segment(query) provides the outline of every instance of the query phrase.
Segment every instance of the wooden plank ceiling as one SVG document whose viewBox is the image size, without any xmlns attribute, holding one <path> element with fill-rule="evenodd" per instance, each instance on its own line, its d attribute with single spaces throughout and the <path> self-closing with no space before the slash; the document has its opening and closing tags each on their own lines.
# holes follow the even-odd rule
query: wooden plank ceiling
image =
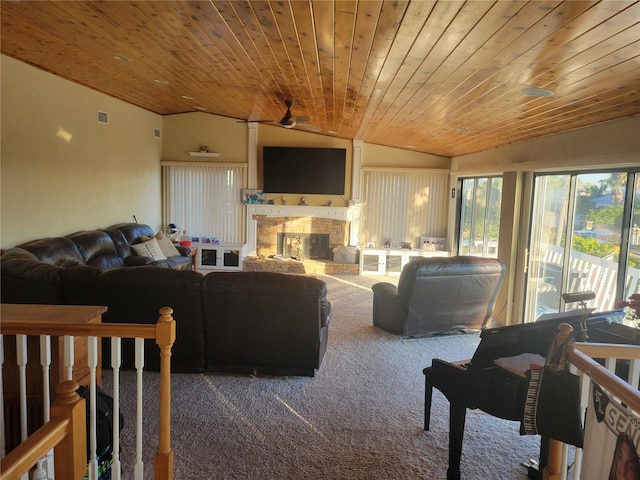
<svg viewBox="0 0 640 480">
<path fill-rule="evenodd" d="M 640 114 L 640 1 L 405 1 L 280 0 L 276 1 L 22 1 L 1 1 L 1 53 L 161 115 L 200 110 L 242 120 L 280 120 L 285 112 L 284 99 L 293 100 L 292 115 L 309 117 L 309 122 L 298 122 L 295 128 L 450 157 Z M 544 88 L 556 95 L 536 98 L 522 94 L 522 88 Z"/>
</svg>

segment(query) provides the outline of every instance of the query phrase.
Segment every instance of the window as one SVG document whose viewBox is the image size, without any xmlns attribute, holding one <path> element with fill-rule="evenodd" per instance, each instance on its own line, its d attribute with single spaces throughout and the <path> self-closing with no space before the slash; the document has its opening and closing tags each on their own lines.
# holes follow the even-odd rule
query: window
<svg viewBox="0 0 640 480">
<path fill-rule="evenodd" d="M 502 192 L 502 177 L 488 177 L 486 178 L 470 178 L 461 180 L 460 212 L 458 226 L 459 230 L 458 241 L 458 254 L 497 258 L 500 221 L 500 216 Z"/>
<path fill-rule="evenodd" d="M 640 291 L 640 239 L 637 234 L 640 215 L 640 173 L 628 171 L 605 172 L 594 173 L 538 174 L 534 180 L 534 192 L 530 234 L 525 307 L 525 321 L 534 321 L 540 314 L 557 312 L 576 308 L 576 304 L 564 305 L 561 296 L 565 292 L 594 291 L 597 297 L 588 305 L 602 311 L 612 309 L 618 301 Z"/>
<path fill-rule="evenodd" d="M 389 238 L 391 248 L 400 248 L 403 242 L 410 242 L 416 249 L 420 243 L 420 237 L 433 237 L 442 238 L 446 236 L 446 223 L 448 204 L 448 173 L 432 172 L 421 170 L 363 170 L 363 198 L 365 219 L 360 237 L 364 242 L 374 242 L 378 246 L 383 246 Z"/>
<path fill-rule="evenodd" d="M 245 215 L 242 200 L 242 190 L 246 184 L 246 164 L 180 164 L 176 162 L 163 162 L 163 191 L 165 224 L 173 223 L 185 230 L 190 237 L 215 237 L 226 242 L 244 242 Z"/>
</svg>

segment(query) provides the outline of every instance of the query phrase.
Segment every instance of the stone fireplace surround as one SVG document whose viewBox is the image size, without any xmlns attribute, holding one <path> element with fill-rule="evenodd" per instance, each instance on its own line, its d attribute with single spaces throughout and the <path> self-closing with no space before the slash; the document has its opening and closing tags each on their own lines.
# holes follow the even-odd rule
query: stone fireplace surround
<svg viewBox="0 0 640 480">
<path fill-rule="evenodd" d="M 351 217 L 350 209 L 345 207 L 284 205 L 255 205 L 249 204 L 247 208 L 247 252 L 248 257 L 245 261 L 245 270 L 250 262 L 258 262 L 278 253 L 278 233 L 321 234 L 329 234 L 329 246 L 332 250 L 334 246 L 349 245 Z M 346 273 L 357 273 L 357 265 L 350 265 L 346 267 L 355 267 L 355 271 Z M 280 271 L 285 267 L 279 265 L 275 270 Z M 257 269 L 254 264 L 249 269 Z"/>
<path fill-rule="evenodd" d="M 305 234 L 329 234 L 329 246 L 331 249 L 336 246 L 348 244 L 348 222 L 343 220 L 335 220 L 310 216 L 296 217 L 277 217 L 257 216 L 256 247 L 256 255 L 259 257 L 268 257 L 278 253 L 278 233 Z"/>
</svg>

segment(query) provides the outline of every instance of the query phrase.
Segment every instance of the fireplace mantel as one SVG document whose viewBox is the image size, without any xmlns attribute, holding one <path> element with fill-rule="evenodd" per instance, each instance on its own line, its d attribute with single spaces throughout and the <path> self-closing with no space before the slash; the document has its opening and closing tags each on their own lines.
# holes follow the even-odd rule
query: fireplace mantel
<svg viewBox="0 0 640 480">
<path fill-rule="evenodd" d="M 256 218 L 261 216 L 272 217 L 312 217 L 346 221 L 350 221 L 352 215 L 353 207 L 315 206 L 293 205 L 277 205 L 255 204 L 247 204 L 247 246 L 248 256 L 256 256 L 257 232 L 257 222 Z"/>
<path fill-rule="evenodd" d="M 287 205 L 248 204 L 247 209 L 248 219 L 252 220 L 254 215 L 262 215 L 276 217 L 303 217 L 308 216 L 341 220 L 350 220 L 350 207 L 319 206 Z"/>
</svg>

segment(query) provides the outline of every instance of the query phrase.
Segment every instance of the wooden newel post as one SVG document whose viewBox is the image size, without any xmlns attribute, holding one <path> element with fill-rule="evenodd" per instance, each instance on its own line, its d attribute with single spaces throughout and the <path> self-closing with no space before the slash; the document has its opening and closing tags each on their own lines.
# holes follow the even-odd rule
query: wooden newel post
<svg viewBox="0 0 640 480">
<path fill-rule="evenodd" d="M 553 368 L 565 368 L 559 364 L 566 362 L 566 352 L 561 352 L 561 348 L 565 348 L 565 344 L 570 337 L 573 331 L 573 326 L 563 323 L 558 326 L 558 331 L 551 349 L 547 357 L 547 365 Z M 548 462 L 543 471 L 543 480 L 560 480 L 562 471 L 562 455 L 563 443 L 557 440 L 549 439 L 549 446 Z M 550 359 L 556 359 L 557 362 L 549 364 Z"/>
<path fill-rule="evenodd" d="M 171 350 L 176 338 L 176 328 L 175 321 L 172 316 L 173 310 L 169 307 L 164 307 L 159 310 L 160 316 L 156 326 L 156 342 L 160 349 L 160 387 L 159 410 L 159 434 L 158 447 L 155 458 L 154 465 L 155 478 L 161 480 L 174 480 L 174 453 L 171 447 L 170 436 L 170 413 L 171 393 L 170 386 Z"/>
<path fill-rule="evenodd" d="M 74 480 L 82 480 L 87 470 L 86 425 L 86 411 L 85 400 L 77 394 L 78 383 L 71 380 L 60 382 L 55 388 L 57 396 L 50 412 L 51 419 L 69 419 L 69 428 L 66 436 L 55 448 L 55 478 Z"/>
</svg>

